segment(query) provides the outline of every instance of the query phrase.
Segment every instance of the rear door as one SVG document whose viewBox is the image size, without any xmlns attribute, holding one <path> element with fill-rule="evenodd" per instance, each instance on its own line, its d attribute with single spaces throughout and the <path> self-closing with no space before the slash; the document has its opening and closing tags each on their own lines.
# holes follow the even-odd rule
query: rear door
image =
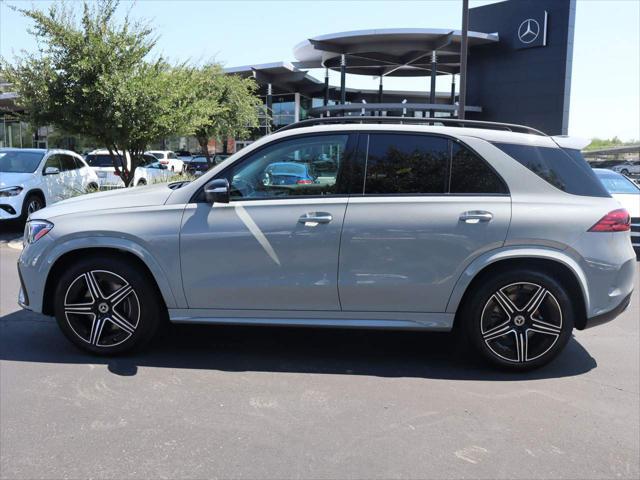
<svg viewBox="0 0 640 480">
<path fill-rule="evenodd" d="M 360 195 L 352 195 L 346 213 L 342 236 L 339 265 L 339 290 L 342 309 L 346 311 L 412 312 L 444 312 L 455 283 L 466 265 L 480 254 L 504 244 L 510 220 L 511 204 L 506 185 L 493 169 L 480 157 L 458 141 L 444 137 L 420 134 L 372 133 L 360 135 L 358 160 L 366 175 Z"/>
<path fill-rule="evenodd" d="M 47 157 L 42 168 L 42 187 L 45 194 L 46 205 L 59 201 L 63 199 L 64 183 L 61 160 L 61 154 L 53 153 Z M 45 170 L 50 167 L 58 169 L 58 173 L 45 175 Z"/>
</svg>

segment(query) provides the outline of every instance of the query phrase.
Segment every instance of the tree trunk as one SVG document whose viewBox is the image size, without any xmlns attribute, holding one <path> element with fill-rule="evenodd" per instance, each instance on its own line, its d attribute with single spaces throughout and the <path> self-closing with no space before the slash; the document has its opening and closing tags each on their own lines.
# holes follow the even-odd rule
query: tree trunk
<svg viewBox="0 0 640 480">
<path fill-rule="evenodd" d="M 200 146 L 202 155 L 206 157 L 208 165 L 211 166 L 212 164 L 212 160 L 208 150 L 208 142 L 209 138 L 205 137 L 198 136 L 197 139 Z"/>
</svg>

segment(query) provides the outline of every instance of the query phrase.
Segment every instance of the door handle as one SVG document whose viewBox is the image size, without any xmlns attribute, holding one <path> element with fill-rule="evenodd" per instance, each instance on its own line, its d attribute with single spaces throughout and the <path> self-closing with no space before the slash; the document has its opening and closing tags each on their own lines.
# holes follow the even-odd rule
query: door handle
<svg viewBox="0 0 640 480">
<path fill-rule="evenodd" d="M 298 223 L 311 224 L 318 224 L 322 223 L 325 224 L 331 222 L 333 218 L 331 214 L 324 212 L 309 212 L 299 217 Z"/>
<path fill-rule="evenodd" d="M 493 213 L 486 211 L 479 211 L 473 210 L 475 211 L 467 211 L 460 214 L 459 220 L 469 224 L 474 224 L 482 222 L 490 222 L 493 218 Z"/>
</svg>

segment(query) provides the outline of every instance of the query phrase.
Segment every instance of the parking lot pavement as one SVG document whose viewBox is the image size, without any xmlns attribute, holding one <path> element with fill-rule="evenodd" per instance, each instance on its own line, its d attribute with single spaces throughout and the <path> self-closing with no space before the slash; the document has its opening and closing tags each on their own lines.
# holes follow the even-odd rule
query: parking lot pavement
<svg viewBox="0 0 640 480">
<path fill-rule="evenodd" d="M 15 264 L 20 252 L 0 242 L 0 473 L 2 479 L 71 478 L 535 478 L 638 478 L 640 474 L 639 301 L 636 293 L 628 310 L 615 322 L 576 334 L 555 363 L 531 374 L 505 374 L 477 366 L 455 352 L 455 344 L 448 335 L 330 330 L 184 326 L 171 328 L 140 355 L 114 359 L 98 358 L 80 353 L 65 340 L 52 319 L 19 310 L 15 302 L 18 286 Z"/>
</svg>

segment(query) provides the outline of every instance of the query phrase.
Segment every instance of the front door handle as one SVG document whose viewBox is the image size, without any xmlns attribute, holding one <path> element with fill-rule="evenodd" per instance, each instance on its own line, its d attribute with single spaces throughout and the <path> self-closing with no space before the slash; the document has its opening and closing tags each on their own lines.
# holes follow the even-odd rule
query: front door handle
<svg viewBox="0 0 640 480">
<path fill-rule="evenodd" d="M 473 210 L 475 211 L 467 211 L 460 214 L 459 220 L 470 224 L 474 224 L 482 222 L 490 222 L 493 218 L 493 213 L 486 211 Z"/>
<path fill-rule="evenodd" d="M 299 217 L 298 223 L 309 224 L 318 224 L 322 223 L 325 224 L 331 222 L 333 218 L 331 214 L 324 212 L 309 212 Z"/>
</svg>

